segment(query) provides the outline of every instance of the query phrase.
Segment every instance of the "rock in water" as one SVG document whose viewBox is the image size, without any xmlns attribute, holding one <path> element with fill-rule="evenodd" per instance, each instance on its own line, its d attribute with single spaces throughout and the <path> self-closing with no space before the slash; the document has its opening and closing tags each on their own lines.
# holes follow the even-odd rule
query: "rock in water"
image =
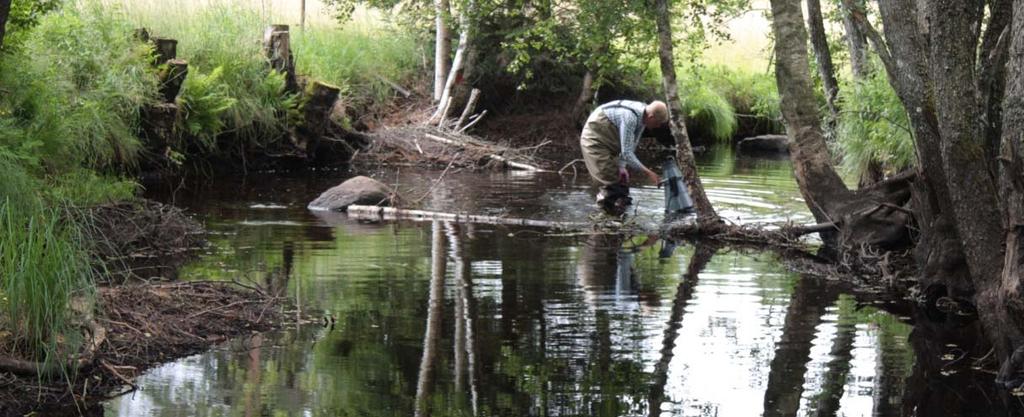
<svg viewBox="0 0 1024 417">
<path fill-rule="evenodd" d="M 787 153 L 789 150 L 789 141 L 787 135 L 762 135 L 743 139 L 738 144 L 739 151 L 742 153 Z"/>
<path fill-rule="evenodd" d="M 389 205 L 393 191 L 386 185 L 369 177 L 357 176 L 346 181 L 324 192 L 306 207 L 311 210 L 334 211 L 345 211 L 349 205 Z"/>
</svg>

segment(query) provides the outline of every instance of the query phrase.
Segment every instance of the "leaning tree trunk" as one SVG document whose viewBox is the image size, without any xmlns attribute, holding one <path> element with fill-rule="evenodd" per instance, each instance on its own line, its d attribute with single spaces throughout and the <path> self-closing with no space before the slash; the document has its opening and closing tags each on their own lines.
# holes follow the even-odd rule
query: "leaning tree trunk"
<svg viewBox="0 0 1024 417">
<path fill-rule="evenodd" d="M 436 28 L 435 39 L 435 65 L 434 82 L 433 101 L 438 102 L 441 98 L 445 88 L 446 77 L 448 73 L 450 46 L 450 35 L 448 24 L 450 9 L 449 0 L 435 0 L 435 24 Z"/>
<path fill-rule="evenodd" d="M 816 58 L 830 116 L 828 124 L 829 130 L 834 133 L 835 126 L 839 118 L 839 111 L 837 101 L 839 88 L 828 43 L 821 9 L 820 0 L 806 0 L 808 13 L 807 20 L 811 42 Z"/>
<path fill-rule="evenodd" d="M 697 170 L 695 160 L 682 115 L 683 109 L 679 96 L 674 63 L 674 58 L 669 0 L 656 0 L 655 10 L 659 44 L 659 54 L 663 85 L 670 115 L 670 126 L 677 148 L 677 158 L 680 164 L 690 192 L 697 210 L 699 222 L 703 225 L 711 225 L 717 223 L 719 218 L 705 192 Z"/>
<path fill-rule="evenodd" d="M 6 25 L 10 10 L 11 4 L 11 0 L 0 0 L 0 48 L 2 48 Z"/>
<path fill-rule="evenodd" d="M 572 111 L 571 116 L 574 122 L 582 122 L 587 116 L 587 105 L 593 97 L 593 71 L 588 68 L 581 81 L 580 92 L 574 105 Z"/>
<path fill-rule="evenodd" d="M 853 197 L 833 167 L 823 135 L 810 77 L 807 53 L 807 35 L 804 29 L 800 0 L 772 0 L 771 5 L 775 37 L 776 77 L 781 100 L 781 107 L 787 132 L 791 143 L 791 155 L 795 177 L 808 207 L 819 224 L 836 220 L 831 217 Z M 822 232 L 827 243 L 832 240 L 831 233 Z"/>
<path fill-rule="evenodd" d="M 452 108 L 462 103 L 467 99 L 469 92 L 467 80 L 471 75 L 473 69 L 475 57 L 475 25 L 473 21 L 476 10 L 475 0 L 470 0 L 460 15 L 460 22 L 461 32 L 458 47 L 446 80 L 443 92 L 438 103 L 437 110 L 430 120 L 432 123 L 446 119 Z"/>
</svg>

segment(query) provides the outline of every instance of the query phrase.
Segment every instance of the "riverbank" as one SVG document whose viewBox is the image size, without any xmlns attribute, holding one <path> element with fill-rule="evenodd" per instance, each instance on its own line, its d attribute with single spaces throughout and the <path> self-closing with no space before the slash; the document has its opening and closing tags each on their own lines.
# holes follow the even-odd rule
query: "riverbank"
<svg viewBox="0 0 1024 417">
<path fill-rule="evenodd" d="M 144 371 L 165 362 L 206 350 L 233 337 L 276 328 L 280 315 L 280 294 L 268 293 L 256 286 L 233 281 L 211 282 L 171 282 L 182 264 L 192 259 L 205 243 L 205 229 L 180 208 L 145 199 L 134 201 L 106 204 L 70 215 L 74 222 L 89 226 L 84 228 L 98 287 L 74 292 L 69 303 L 68 328 L 50 357 L 69 357 L 66 364 L 38 363 L 29 359 L 22 335 L 0 330 L 0 416 L 20 416 L 35 411 L 53 409 L 75 411 L 134 389 L 133 380 Z M 73 354 L 60 354 L 71 347 L 80 336 L 83 347 Z"/>
</svg>

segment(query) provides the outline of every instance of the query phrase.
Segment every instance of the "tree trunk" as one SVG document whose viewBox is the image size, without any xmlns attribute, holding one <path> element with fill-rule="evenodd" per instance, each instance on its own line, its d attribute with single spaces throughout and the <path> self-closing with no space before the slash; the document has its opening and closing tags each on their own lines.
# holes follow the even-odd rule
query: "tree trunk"
<svg viewBox="0 0 1024 417">
<path fill-rule="evenodd" d="M 448 25 L 450 11 L 449 0 L 435 0 L 435 66 L 433 99 L 436 103 L 440 100 L 444 91 L 446 78 L 449 70 L 450 36 Z"/>
<path fill-rule="evenodd" d="M 656 0 L 655 7 L 656 22 L 658 33 L 660 66 L 662 74 L 663 86 L 670 114 L 670 126 L 677 148 L 677 158 L 697 210 L 699 222 L 703 225 L 709 225 L 717 223 L 719 218 L 705 192 L 697 170 L 695 160 L 683 117 L 683 108 L 678 93 L 678 88 L 675 69 L 669 0 Z"/>
<path fill-rule="evenodd" d="M 863 11 L 865 7 L 863 0 L 845 0 L 841 2 L 842 14 L 845 32 L 845 37 L 849 51 L 850 57 L 852 75 L 855 80 L 864 80 L 870 72 L 870 63 L 867 53 L 867 41 L 864 33 L 854 19 L 851 7 L 856 8 L 856 10 Z"/>
<path fill-rule="evenodd" d="M 1024 317 L 1024 305 L 1021 288 L 1024 268 L 1024 235 L 1022 229 L 1024 222 L 1024 160 L 1021 150 L 1021 138 L 1024 134 L 1024 80 L 1019 75 L 1024 69 L 1024 18 L 1024 0 L 1015 0 L 1013 13 L 1017 18 L 1012 21 L 1010 53 L 1007 73 L 1019 76 L 1008 77 L 1005 98 L 1002 104 L 1002 140 L 1000 154 L 999 189 L 1002 201 L 1005 236 L 1002 274 L 998 281 L 998 286 L 983 294 L 986 299 L 979 301 L 994 304 L 1003 316 L 1019 318 L 1002 323 L 1004 338 L 1013 346 L 1022 346 L 1020 317 Z M 1000 377 L 1006 379 L 1005 371 L 1021 372 L 1019 369 L 1006 369 Z"/>
<path fill-rule="evenodd" d="M 6 25 L 10 10 L 11 4 L 11 0 L 0 0 L 0 50 L 3 46 L 3 42 L 6 31 Z"/>
<path fill-rule="evenodd" d="M 989 173 L 985 159 L 984 127 L 978 122 L 985 119 L 976 88 L 976 57 L 983 10 L 975 4 L 958 0 L 943 0 L 930 2 L 927 15 L 931 24 L 931 71 L 939 127 L 942 137 L 940 148 L 943 165 L 947 174 L 947 182 L 957 231 L 962 243 L 971 277 L 979 298 L 978 313 L 995 345 L 998 358 L 1007 358 L 1012 351 L 1008 342 L 993 328 L 1007 322 L 1004 308 L 985 299 L 999 290 L 1003 261 L 1003 243 L 993 237 L 1003 235 L 996 185 Z"/>
<path fill-rule="evenodd" d="M 772 0 L 771 5 L 775 37 L 776 77 L 781 99 L 781 107 L 787 132 L 791 143 L 791 158 L 793 162 L 794 174 L 806 203 L 817 221 L 822 224 L 834 220 L 831 216 L 850 200 L 851 194 L 833 167 L 822 131 L 810 77 L 807 53 L 807 35 L 804 29 L 800 0 Z M 828 243 L 831 239 L 823 233 L 825 239 Z"/>
<path fill-rule="evenodd" d="M 578 123 L 582 123 L 588 115 L 588 108 L 587 104 L 593 99 L 593 71 L 588 68 L 581 82 L 580 92 L 574 105 L 572 111 L 571 116 L 574 122 Z M 568 138 L 572 140 L 576 138 Z"/>
<path fill-rule="evenodd" d="M 812 46 L 815 54 L 828 108 L 830 115 L 828 122 L 829 131 L 833 133 L 839 118 L 839 111 L 837 101 L 839 88 L 828 43 L 821 9 L 820 0 L 806 0 L 808 13 L 807 22 Z"/>
<path fill-rule="evenodd" d="M 458 47 L 450 69 L 439 101 L 437 110 L 429 121 L 441 123 L 446 119 L 451 108 L 461 106 L 467 98 L 469 92 L 467 80 L 471 75 L 475 58 L 475 49 L 473 44 L 475 40 L 475 25 L 473 21 L 476 8 L 475 0 L 469 0 L 466 9 L 460 13 L 460 24 L 461 30 Z"/>
</svg>

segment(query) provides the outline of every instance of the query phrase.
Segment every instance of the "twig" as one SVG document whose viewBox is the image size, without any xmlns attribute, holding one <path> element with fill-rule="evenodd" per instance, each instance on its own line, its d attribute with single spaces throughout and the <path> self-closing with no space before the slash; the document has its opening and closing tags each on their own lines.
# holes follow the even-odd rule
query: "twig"
<svg viewBox="0 0 1024 417">
<path fill-rule="evenodd" d="M 458 130 L 459 134 L 460 133 L 464 132 L 479 122 L 487 114 L 487 110 L 483 110 L 478 116 L 476 116 L 474 120 L 473 120 L 465 126 Z"/>
<path fill-rule="evenodd" d="M 458 158 L 461 153 L 457 155 L 451 160 L 446 168 L 434 182 L 434 184 L 421 196 L 417 199 L 412 202 L 414 205 L 419 203 L 425 198 L 432 193 L 436 186 L 440 184 L 444 177 L 453 165 Z"/>
<path fill-rule="evenodd" d="M 579 162 L 583 162 L 583 160 L 581 159 L 574 159 L 568 163 L 563 166 L 563 167 L 556 172 L 559 174 L 563 174 L 563 171 L 570 167 Z M 574 174 L 575 172 L 575 167 L 574 169 Z"/>
<path fill-rule="evenodd" d="M 139 388 L 132 380 L 130 380 L 121 374 L 111 365 L 105 360 L 100 360 L 100 364 L 112 374 L 126 384 L 132 387 L 134 390 Z"/>
</svg>

